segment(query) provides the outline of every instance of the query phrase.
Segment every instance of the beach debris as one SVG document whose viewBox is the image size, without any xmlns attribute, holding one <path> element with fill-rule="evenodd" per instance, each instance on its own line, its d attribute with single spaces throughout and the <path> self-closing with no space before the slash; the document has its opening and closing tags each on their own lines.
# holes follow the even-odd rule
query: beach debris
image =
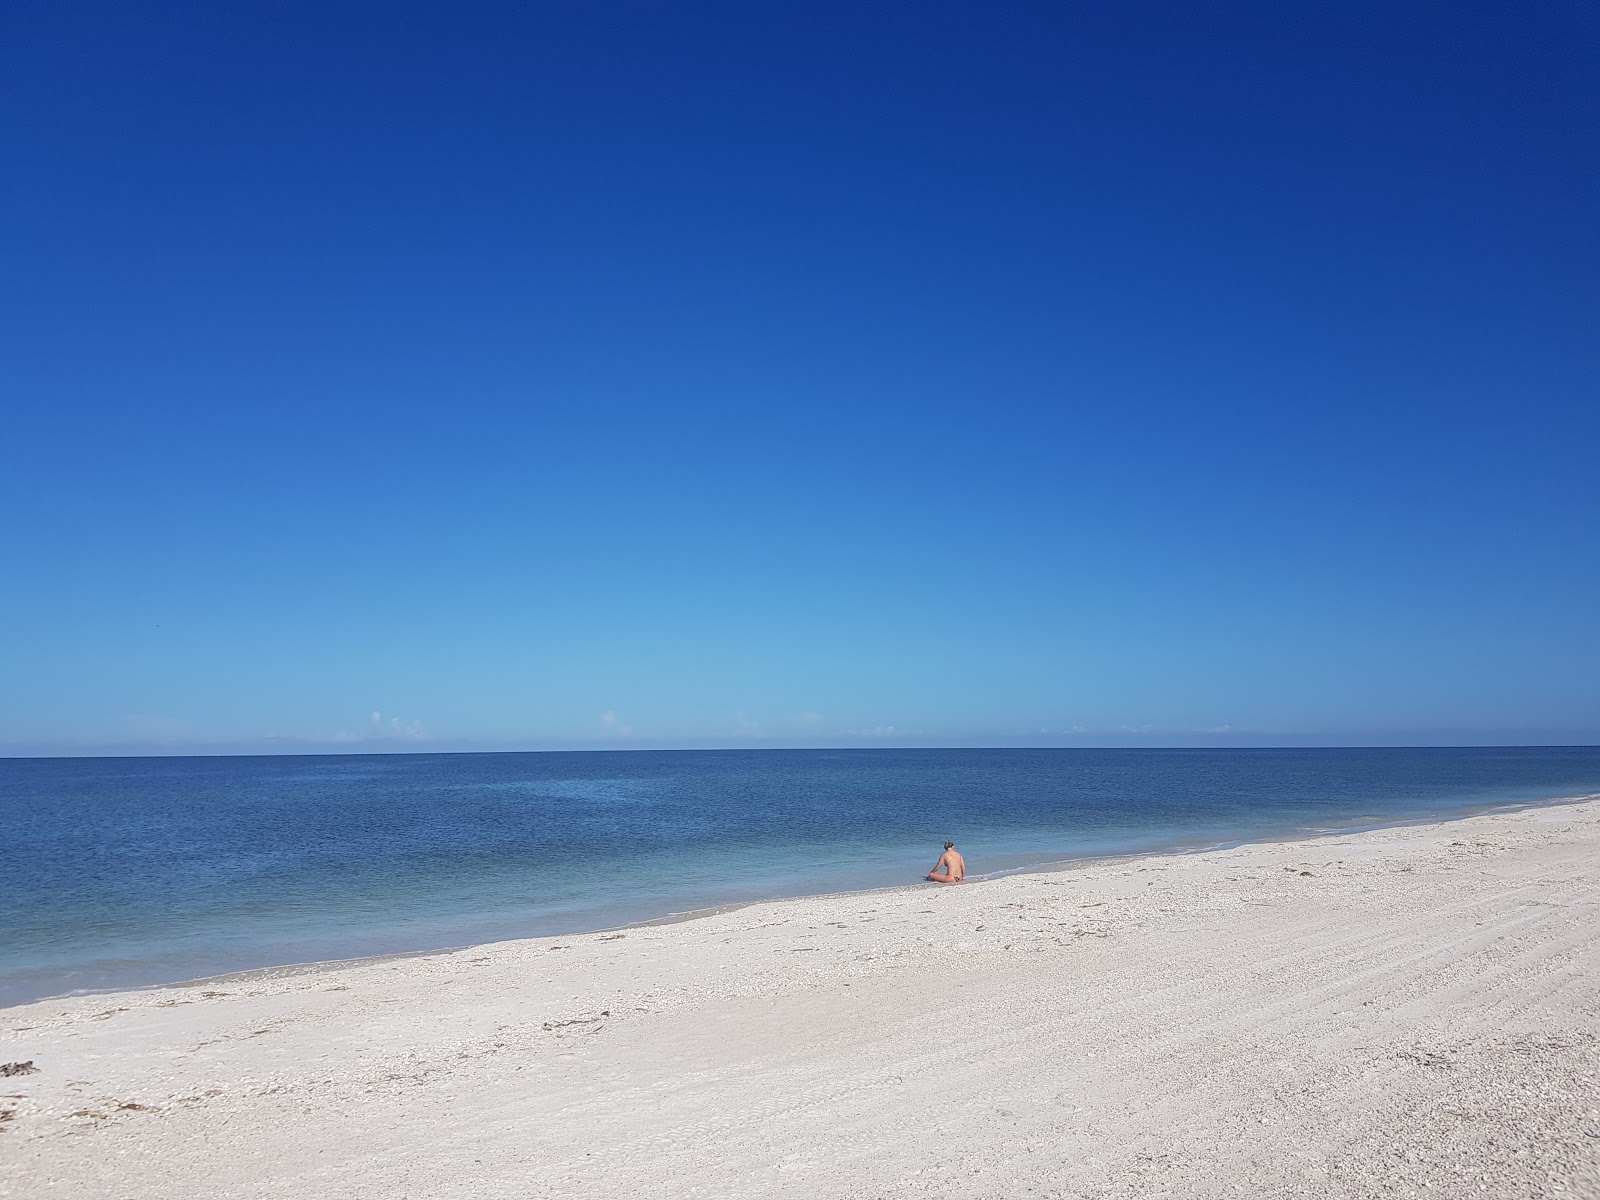
<svg viewBox="0 0 1600 1200">
<path fill-rule="evenodd" d="M 233 994 L 221 991 L 208 990 L 201 993 L 202 998 L 209 999 L 228 997 Z"/>
<path fill-rule="evenodd" d="M 616 934 L 604 935 L 597 938 L 598 941 L 605 941 L 620 940 L 626 937 L 626 933 L 614 933 Z"/>
<path fill-rule="evenodd" d="M 576 1019 L 558 1022 L 543 1022 L 543 1030 L 550 1031 L 575 1026 L 598 1023 L 599 1018 L 590 1018 L 586 1019 Z"/>
<path fill-rule="evenodd" d="M 1306 877 L 1313 877 L 1313 873 L 1308 870 L 1303 870 L 1299 872 L 1299 876 Z"/>
<path fill-rule="evenodd" d="M 13 1062 L 0 1064 L 0 1077 L 10 1077 L 38 1073 L 40 1068 L 36 1067 L 32 1059 L 24 1062 Z"/>
<path fill-rule="evenodd" d="M 1419 1066 L 1433 1068 L 1448 1068 L 1451 1064 L 1450 1060 L 1444 1053 L 1421 1049 L 1414 1049 L 1400 1052 L 1398 1057 Z"/>
<path fill-rule="evenodd" d="M 115 1105 L 115 1111 L 153 1112 L 159 1111 L 159 1107 L 146 1105 L 136 1102 L 126 1102 Z"/>
</svg>

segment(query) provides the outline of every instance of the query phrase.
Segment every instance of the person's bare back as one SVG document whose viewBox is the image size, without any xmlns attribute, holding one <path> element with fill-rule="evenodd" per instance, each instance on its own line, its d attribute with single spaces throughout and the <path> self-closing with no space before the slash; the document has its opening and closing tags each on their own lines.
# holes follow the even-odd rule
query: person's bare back
<svg viewBox="0 0 1600 1200">
<path fill-rule="evenodd" d="M 946 841 L 943 853 L 933 869 L 926 878 L 930 881 L 940 883 L 958 883 L 963 881 L 965 876 L 965 865 L 963 856 L 955 848 L 953 842 Z"/>
</svg>

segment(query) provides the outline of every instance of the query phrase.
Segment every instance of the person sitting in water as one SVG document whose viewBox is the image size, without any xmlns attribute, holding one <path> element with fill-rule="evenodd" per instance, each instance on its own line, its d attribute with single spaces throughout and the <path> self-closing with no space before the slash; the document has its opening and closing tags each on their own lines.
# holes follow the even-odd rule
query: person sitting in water
<svg viewBox="0 0 1600 1200">
<path fill-rule="evenodd" d="M 940 883 L 958 883 L 963 881 L 965 876 L 965 865 L 963 856 L 955 848 L 953 842 L 947 840 L 944 844 L 944 851 L 933 869 L 926 878 L 930 881 Z"/>
</svg>

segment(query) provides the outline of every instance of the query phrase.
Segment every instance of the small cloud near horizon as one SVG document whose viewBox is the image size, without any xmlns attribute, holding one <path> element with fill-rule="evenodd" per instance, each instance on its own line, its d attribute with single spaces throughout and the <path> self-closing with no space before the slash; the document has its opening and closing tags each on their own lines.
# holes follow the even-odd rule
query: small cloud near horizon
<svg viewBox="0 0 1600 1200">
<path fill-rule="evenodd" d="M 366 729 L 356 734 L 342 729 L 327 739 L 314 736 L 303 740 L 313 743 L 326 740 L 338 743 L 357 743 L 373 741 L 421 741 L 427 739 L 428 735 L 420 720 L 403 720 L 395 716 L 385 721 L 380 711 L 372 711 Z M 266 736 L 276 739 L 279 735 L 273 734 Z"/>
<path fill-rule="evenodd" d="M 900 737 L 916 737 L 925 736 L 922 730 L 906 730 L 898 729 L 895 725 L 889 724 L 850 730 L 840 730 L 841 735 L 866 738 L 881 739 L 890 739 Z"/>
</svg>

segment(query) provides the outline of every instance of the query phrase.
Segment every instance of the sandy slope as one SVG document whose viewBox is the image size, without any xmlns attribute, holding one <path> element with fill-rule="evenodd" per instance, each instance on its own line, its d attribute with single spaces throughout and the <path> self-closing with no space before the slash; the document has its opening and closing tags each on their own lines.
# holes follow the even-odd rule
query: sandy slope
<svg viewBox="0 0 1600 1200">
<path fill-rule="evenodd" d="M 191 1197 L 902 1196 L 933 1189 L 999 1197 L 1600 1196 L 1600 802 L 1350 836 L 1094 865 L 979 884 L 769 903 L 689 922 L 599 935 L 505 943 L 449 954 L 40 1004 L 0 1011 L 0 1062 L 33 1059 L 39 1073 L 0 1079 L 0 1194 L 22 1197 Z"/>
</svg>

